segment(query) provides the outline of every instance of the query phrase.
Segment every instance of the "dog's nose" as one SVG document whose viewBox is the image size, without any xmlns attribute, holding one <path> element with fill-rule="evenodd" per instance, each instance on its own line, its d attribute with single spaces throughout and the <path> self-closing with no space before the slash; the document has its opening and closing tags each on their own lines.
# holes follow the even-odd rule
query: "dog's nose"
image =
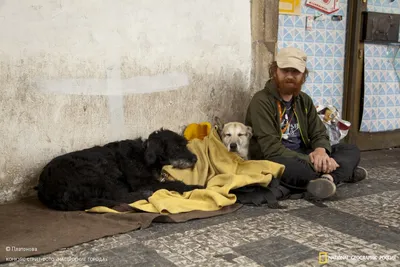
<svg viewBox="0 0 400 267">
<path fill-rule="evenodd" d="M 236 149 L 237 148 L 237 144 L 235 143 L 231 143 L 230 146 L 231 149 Z"/>
<path fill-rule="evenodd" d="M 192 158 L 192 163 L 196 163 L 197 161 L 198 160 L 196 155 L 195 154 Z"/>
</svg>

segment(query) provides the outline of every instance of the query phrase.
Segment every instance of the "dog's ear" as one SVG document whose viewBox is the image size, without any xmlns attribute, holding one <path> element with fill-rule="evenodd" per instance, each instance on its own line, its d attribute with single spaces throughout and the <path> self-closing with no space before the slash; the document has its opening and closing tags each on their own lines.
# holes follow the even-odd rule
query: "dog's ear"
<svg viewBox="0 0 400 267">
<path fill-rule="evenodd" d="M 246 133 L 249 138 L 251 138 L 253 135 L 253 131 L 252 127 L 248 126 L 246 126 L 247 130 Z"/>
<path fill-rule="evenodd" d="M 214 124 L 217 128 L 218 131 L 221 132 L 223 128 L 224 124 L 218 116 L 215 116 L 214 119 Z"/>
<path fill-rule="evenodd" d="M 146 140 L 144 144 L 145 148 L 144 156 L 145 162 L 149 165 L 150 165 L 154 164 L 157 160 L 158 156 L 162 154 L 163 152 L 163 148 L 160 140 Z"/>
</svg>

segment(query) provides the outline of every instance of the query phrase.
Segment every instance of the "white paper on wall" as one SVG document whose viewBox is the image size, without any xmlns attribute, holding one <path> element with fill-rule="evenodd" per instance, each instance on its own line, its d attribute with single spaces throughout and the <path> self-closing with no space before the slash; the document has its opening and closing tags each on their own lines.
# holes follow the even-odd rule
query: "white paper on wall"
<svg viewBox="0 0 400 267">
<path fill-rule="evenodd" d="M 339 10 L 339 5 L 338 1 L 340 0 L 306 0 L 306 6 L 308 6 L 316 9 L 325 13 L 330 14 L 335 12 Z"/>
</svg>

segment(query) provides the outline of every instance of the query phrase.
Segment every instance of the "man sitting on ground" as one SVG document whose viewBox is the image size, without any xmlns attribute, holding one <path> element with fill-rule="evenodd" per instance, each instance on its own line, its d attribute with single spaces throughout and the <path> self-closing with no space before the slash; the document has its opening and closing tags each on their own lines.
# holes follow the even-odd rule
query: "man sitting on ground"
<svg viewBox="0 0 400 267">
<path fill-rule="evenodd" d="M 357 182 L 366 178 L 367 174 L 366 170 L 358 166 L 360 159 L 360 151 L 355 145 L 347 144 L 339 144 L 331 146 L 325 126 L 318 116 L 317 111 L 310 96 L 300 90 L 309 73 L 306 67 L 307 56 L 302 50 L 289 47 L 280 50 L 275 60 L 271 65 L 269 71 L 271 79 L 266 83 L 265 88 L 254 95 L 248 108 L 246 118 L 246 125 L 251 126 L 254 132 L 253 143 L 259 146 L 262 156 L 261 158 L 283 164 L 286 168 L 281 178 L 281 184 L 292 192 L 306 190 L 313 196 L 319 199 L 329 198 L 335 194 L 337 185 L 344 182 Z"/>
</svg>

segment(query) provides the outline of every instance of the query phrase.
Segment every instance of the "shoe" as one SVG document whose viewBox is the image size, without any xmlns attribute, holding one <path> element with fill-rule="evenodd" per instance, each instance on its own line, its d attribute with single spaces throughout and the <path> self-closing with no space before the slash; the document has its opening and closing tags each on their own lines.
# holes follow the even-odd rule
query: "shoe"
<svg viewBox="0 0 400 267">
<path fill-rule="evenodd" d="M 365 168 L 357 166 L 354 171 L 353 174 L 353 176 L 349 179 L 344 182 L 348 183 L 356 183 L 361 181 L 367 178 L 368 174 L 367 170 Z"/>
<path fill-rule="evenodd" d="M 322 177 L 316 179 L 309 182 L 307 186 L 307 192 L 311 194 L 313 196 L 317 198 L 322 199 L 328 198 L 332 196 L 336 193 L 336 185 L 326 177 Z"/>
</svg>

